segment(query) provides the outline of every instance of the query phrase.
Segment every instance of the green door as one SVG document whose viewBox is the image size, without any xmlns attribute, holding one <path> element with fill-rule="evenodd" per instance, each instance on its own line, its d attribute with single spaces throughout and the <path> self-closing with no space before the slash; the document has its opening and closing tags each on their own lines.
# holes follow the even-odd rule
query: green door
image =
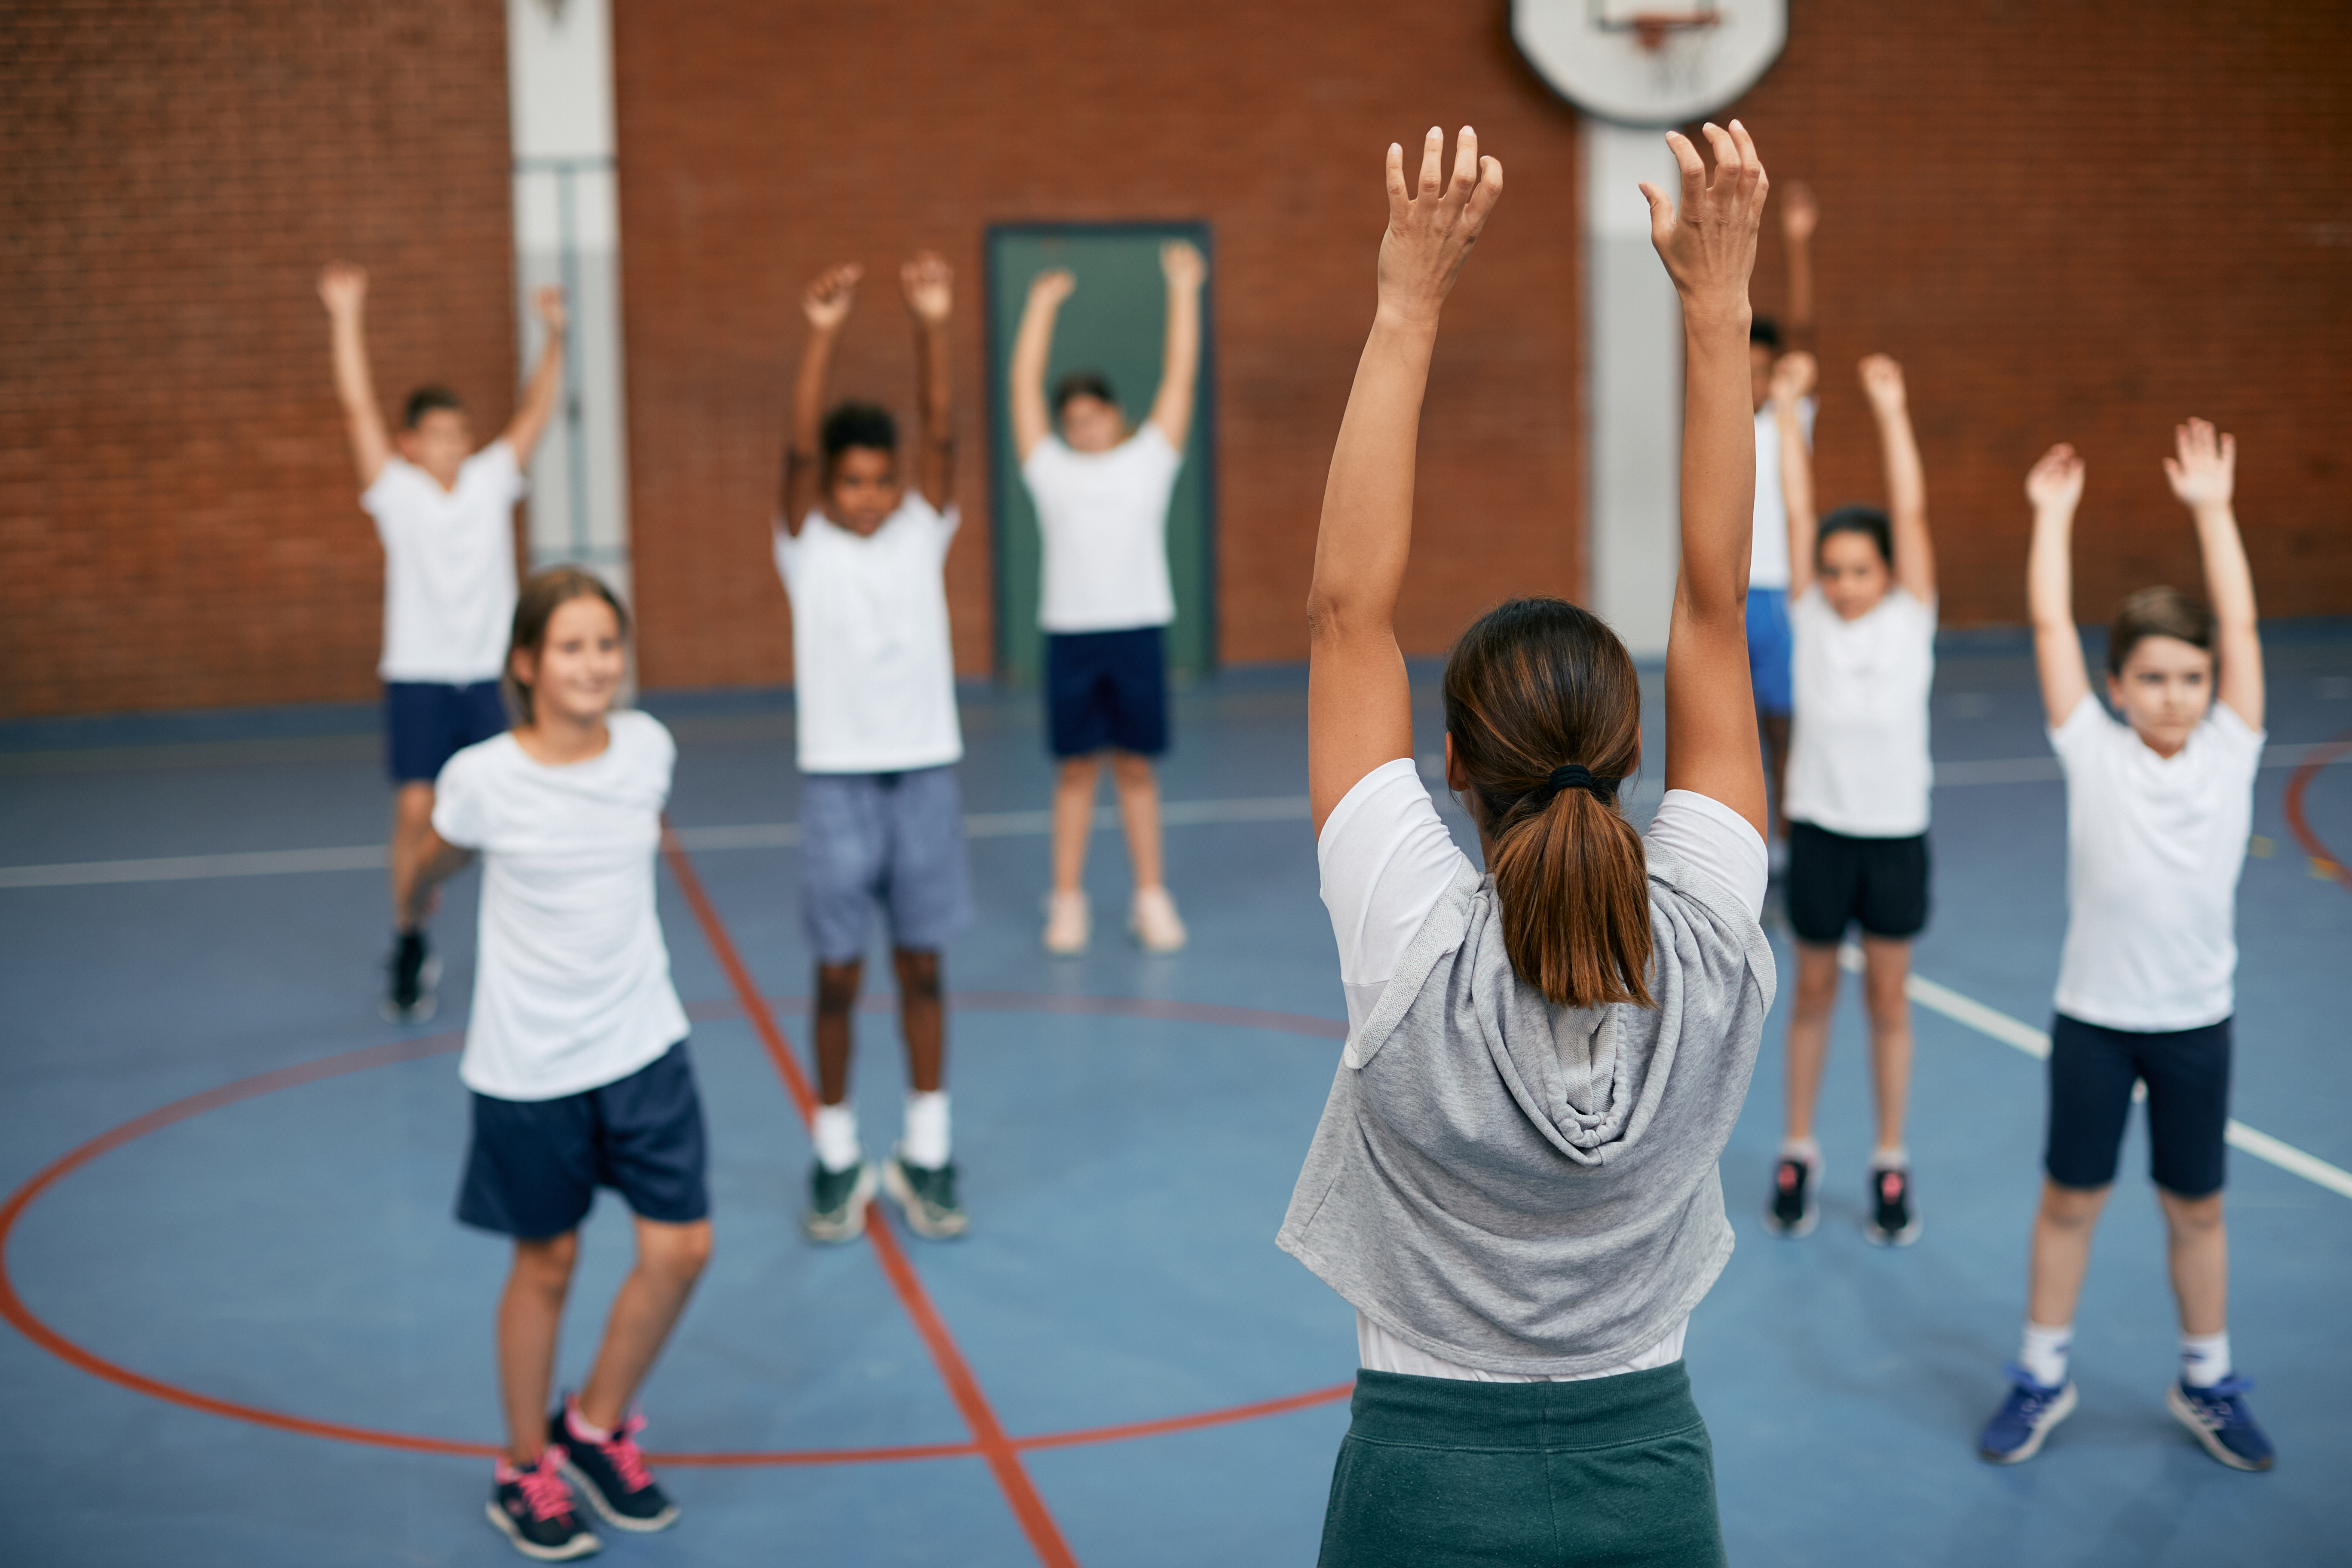
<svg viewBox="0 0 2352 1568">
<path fill-rule="evenodd" d="M 992 226 L 987 236 L 986 265 L 998 679 L 1010 686 L 1034 689 L 1043 675 L 1043 636 L 1037 625 L 1042 549 L 1036 517 L 1013 445 L 1007 386 L 1010 354 L 1031 279 L 1050 267 L 1068 267 L 1077 286 L 1060 311 L 1047 374 L 1047 385 L 1072 369 L 1092 368 L 1107 375 L 1131 426 L 1147 417 L 1159 383 L 1165 324 L 1165 289 L 1157 251 L 1164 239 L 1189 238 L 1212 260 L 1212 273 L 1202 299 L 1202 343 L 1196 405 L 1183 466 L 1173 495 L 1167 531 L 1176 614 L 1167 642 L 1171 678 L 1188 679 L 1212 668 L 1215 647 L 1213 592 L 1214 471 L 1213 258 L 1205 224 L 1170 222 L 1123 224 L 1011 224 Z"/>
</svg>

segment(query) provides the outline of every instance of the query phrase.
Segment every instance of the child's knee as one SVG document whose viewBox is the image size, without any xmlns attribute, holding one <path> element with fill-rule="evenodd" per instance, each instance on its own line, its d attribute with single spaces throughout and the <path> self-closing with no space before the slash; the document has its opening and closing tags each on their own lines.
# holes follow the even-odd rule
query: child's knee
<svg viewBox="0 0 2352 1568">
<path fill-rule="evenodd" d="M 1131 788 L 1150 784 L 1153 780 L 1153 766 L 1151 759 L 1139 753 L 1114 750 L 1110 754 L 1111 765 L 1115 779 L 1119 785 Z"/>
<path fill-rule="evenodd" d="M 649 1268 L 678 1282 L 693 1282 L 707 1267 L 712 1249 L 712 1228 L 708 1219 L 681 1225 L 647 1225 L 640 1231 L 640 1260 Z"/>
<path fill-rule="evenodd" d="M 567 1289 L 578 1258 L 578 1238 L 576 1230 L 551 1237 L 516 1240 L 513 1271 L 517 1279 L 532 1288 L 560 1295 Z"/>
<path fill-rule="evenodd" d="M 1091 788 L 1097 779 L 1102 760 L 1097 753 L 1061 758 L 1057 770 L 1058 781 L 1065 788 Z"/>
<path fill-rule="evenodd" d="M 817 990 L 816 1005 L 820 1013 L 830 1015 L 845 1015 L 852 1009 L 858 996 L 862 976 L 862 965 L 854 963 L 841 965 L 819 964 L 816 971 Z"/>
<path fill-rule="evenodd" d="M 2070 1188 L 2045 1180 L 2040 1209 L 2040 1217 L 2043 1223 L 2060 1230 L 2078 1231 L 2089 1228 L 2099 1216 L 2110 1189 L 2104 1186 L 2096 1188 Z"/>
<path fill-rule="evenodd" d="M 899 949 L 896 954 L 902 999 L 936 1003 L 941 995 L 941 985 L 940 955 L 936 951 Z"/>
<path fill-rule="evenodd" d="M 2159 1198 L 2168 1227 L 2174 1236 L 2184 1239 L 2203 1237 L 2221 1230 L 2224 1223 L 2222 1195 L 2219 1191 L 2195 1198 L 2185 1197 L 2159 1188 Z"/>
</svg>

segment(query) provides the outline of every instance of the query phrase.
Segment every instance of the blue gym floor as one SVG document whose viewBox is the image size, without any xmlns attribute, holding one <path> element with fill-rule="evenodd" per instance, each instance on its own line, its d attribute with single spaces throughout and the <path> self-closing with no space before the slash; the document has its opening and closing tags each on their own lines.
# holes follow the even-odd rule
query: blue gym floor
<svg viewBox="0 0 2352 1568">
<path fill-rule="evenodd" d="M 949 953 L 957 1142 L 974 1230 L 963 1242 L 811 1248 L 796 1234 L 809 1143 L 760 1029 L 763 1008 L 803 1052 L 808 962 L 795 910 L 789 703 L 774 694 L 653 695 L 682 744 L 672 816 L 717 925 L 663 872 L 664 920 L 712 1127 L 718 1248 L 710 1274 L 644 1394 L 650 1450 L 735 1460 L 662 1468 L 685 1517 L 665 1536 L 605 1538 L 618 1563 L 1296 1564 L 1311 1562 L 1354 1358 L 1351 1311 L 1272 1242 L 1337 1060 L 1341 1005 L 1303 804 L 1303 671 L 1238 671 L 1183 693 L 1164 778 L 1172 880 L 1194 937 L 1180 957 L 1141 956 L 1119 930 L 1128 880 L 1118 836 L 1099 834 L 1089 872 L 1101 930 L 1082 961 L 1038 951 L 1048 773 L 1034 699 L 968 694 L 965 790 L 982 919 Z M 497 1440 L 489 1319 L 506 1253 L 449 1217 L 467 1122 L 454 1058 L 471 983 L 474 878 L 453 884 L 437 926 L 443 1015 L 410 1030 L 377 1019 L 386 896 L 370 858 L 387 815 L 371 709 L 329 709 L 0 725 L 0 966 L 11 1021 L 0 1056 L 0 1185 L 17 1331 L 0 1329 L 0 1561 L 29 1563 L 504 1563 L 516 1560 L 481 1518 L 488 1464 L 457 1449 Z M 2294 1564 L 2352 1561 L 2351 1194 L 2326 1184 L 2352 1164 L 2352 1057 L 2344 1048 L 2352 898 L 2284 818 L 2294 780 L 2312 840 L 2352 855 L 2352 767 L 2314 746 L 2352 730 L 2352 623 L 2273 628 L 2270 754 L 2242 891 L 2236 1118 L 2325 1165 L 2310 1175 L 2232 1152 L 2233 1346 L 2282 1458 L 2266 1476 L 2221 1469 L 2163 1411 L 2176 1346 L 2158 1224 L 2137 1129 L 2078 1320 L 2079 1411 L 2031 1465 L 1996 1470 L 1972 1456 L 2016 1342 L 2043 1101 L 2030 1030 L 2045 1026 L 2063 914 L 2063 811 L 2021 638 L 1948 637 L 1935 696 L 1937 908 L 1916 969 L 1948 991 L 1919 1008 L 1912 1135 L 1926 1233 L 1908 1251 L 1874 1251 L 1858 1233 L 1869 1128 L 1858 1009 L 1842 1010 L 1822 1113 L 1830 1203 L 1811 1239 L 1775 1242 L 1756 1223 L 1781 1115 L 1779 1012 L 1724 1170 L 1740 1247 L 1692 1326 L 1688 1363 L 1714 1435 L 1724 1527 L 1736 1564 Z M 628 1247 L 609 1195 L 592 1222 L 562 1368 L 577 1380 Z M 862 1025 L 857 1083 L 869 1151 L 895 1135 L 902 1066 L 886 997 Z M 1417 742 L 1433 753 L 1441 733 L 1425 669 Z M 741 955 L 751 1005 L 730 979 L 723 944 Z M 1201 1416 L 1169 1432 L 1097 1430 Z"/>
</svg>

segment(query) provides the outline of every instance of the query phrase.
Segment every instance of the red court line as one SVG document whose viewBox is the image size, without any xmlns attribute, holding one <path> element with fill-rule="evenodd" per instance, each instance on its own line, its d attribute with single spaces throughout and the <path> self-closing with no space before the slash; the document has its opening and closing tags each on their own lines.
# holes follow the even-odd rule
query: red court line
<svg viewBox="0 0 2352 1568">
<path fill-rule="evenodd" d="M 1286 1413 L 1348 1399 L 1355 1389 L 1351 1382 L 1288 1396 L 1217 1411 L 1012 1439 L 1014 1448 L 1024 1450 L 1079 1446 L 1187 1431 Z"/>
<path fill-rule="evenodd" d="M 967 1363 L 888 1225 L 881 1204 L 870 1210 L 866 1233 L 878 1262 L 930 1353 L 948 1388 L 1030 1543 L 1046 1568 L 1076 1568 L 1076 1562 Z M 684 850 L 666 823 L 662 851 L 704 934 L 806 1122 L 813 1122 L 817 1100 L 765 1001 L 753 982 Z"/>
<path fill-rule="evenodd" d="M 2347 731 L 2315 748 L 2293 774 L 2284 795 L 2284 811 L 2292 830 L 2318 869 L 2336 883 L 2352 892 L 2352 875 L 2347 875 L 2346 862 L 2332 853 L 2309 826 L 2303 808 L 2305 791 L 2326 764 L 2352 752 L 2352 731 Z"/>
</svg>

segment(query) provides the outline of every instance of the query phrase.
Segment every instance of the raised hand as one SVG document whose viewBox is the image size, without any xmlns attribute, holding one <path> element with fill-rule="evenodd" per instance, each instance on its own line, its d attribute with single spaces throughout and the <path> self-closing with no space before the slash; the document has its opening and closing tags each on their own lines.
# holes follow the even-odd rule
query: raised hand
<svg viewBox="0 0 2352 1568">
<path fill-rule="evenodd" d="M 2030 470 L 2026 484 L 2027 498 L 2037 511 L 2059 509 L 2070 513 L 2079 505 L 2084 486 L 2085 464 L 2070 444 L 2061 442 L 2048 450 Z"/>
<path fill-rule="evenodd" d="M 1728 132 L 1709 122 L 1702 128 L 1717 161 L 1710 177 L 1696 146 L 1677 131 L 1665 136 L 1680 168 L 1682 189 L 1679 205 L 1646 181 L 1639 186 L 1651 206 L 1654 245 L 1686 305 L 1713 308 L 1745 307 L 1769 181 L 1748 131 L 1735 119 Z"/>
<path fill-rule="evenodd" d="M 862 277 L 862 267 L 856 263 L 843 263 L 827 269 L 810 284 L 803 299 L 803 311 L 812 328 L 823 333 L 838 330 L 846 320 L 854 305 L 856 287 Z"/>
<path fill-rule="evenodd" d="M 1802 244 L 1810 239 L 1816 228 L 1819 216 L 1819 205 L 1807 184 L 1791 181 L 1783 192 L 1780 211 L 1780 222 L 1784 237 L 1792 243 Z"/>
<path fill-rule="evenodd" d="M 2176 457 L 2164 459 L 2164 470 L 2177 499 L 2193 510 L 2214 507 L 2228 509 L 2233 498 L 2235 447 L 2233 435 L 2217 435 L 2214 426 L 2203 419 L 2192 418 L 2176 428 Z"/>
<path fill-rule="evenodd" d="M 358 310 L 363 303 L 367 290 L 368 279 L 365 268 L 341 259 L 329 262 L 321 270 L 317 282 L 318 292 L 331 312 L 337 313 Z"/>
<path fill-rule="evenodd" d="M 1032 280 L 1029 290 L 1029 301 L 1033 306 L 1057 307 L 1076 290 L 1075 275 L 1067 268 L 1055 268 L 1039 272 Z"/>
<path fill-rule="evenodd" d="M 943 324 L 951 314 L 953 271 L 947 260 L 936 252 L 926 250 L 901 265 L 900 282 L 907 307 L 916 320 L 927 325 Z"/>
<path fill-rule="evenodd" d="M 1769 384 L 1769 396 L 1774 403 L 1793 408 L 1815 389 L 1818 374 L 1817 363 L 1812 355 L 1801 351 L 1795 351 L 1782 356 L 1774 363 Z"/>
<path fill-rule="evenodd" d="M 1196 289 L 1202 286 L 1207 277 L 1207 265 L 1200 250 L 1188 240 L 1170 240 L 1160 247 L 1160 259 L 1164 278 L 1171 287 Z"/>
<path fill-rule="evenodd" d="M 1497 159 L 1478 157 L 1475 131 L 1465 125 L 1457 135 L 1455 165 L 1450 181 L 1443 175 L 1444 132 L 1434 126 L 1426 134 L 1417 192 L 1406 185 L 1402 145 L 1392 143 L 1387 153 L 1386 177 L 1391 215 L 1380 248 L 1377 271 L 1380 308 L 1425 321 L 1434 319 L 1501 194 L 1504 172 Z"/>
<path fill-rule="evenodd" d="M 1900 412 L 1906 407 L 1906 393 L 1903 372 L 1899 363 L 1883 353 L 1873 353 L 1860 361 L 1857 367 L 1861 385 L 1874 411 L 1882 414 Z"/>
<path fill-rule="evenodd" d="M 564 292 L 560 287 L 550 285 L 534 289 L 533 303 L 537 315 L 549 332 L 560 335 L 566 331 L 568 324 L 568 308 Z"/>
</svg>

